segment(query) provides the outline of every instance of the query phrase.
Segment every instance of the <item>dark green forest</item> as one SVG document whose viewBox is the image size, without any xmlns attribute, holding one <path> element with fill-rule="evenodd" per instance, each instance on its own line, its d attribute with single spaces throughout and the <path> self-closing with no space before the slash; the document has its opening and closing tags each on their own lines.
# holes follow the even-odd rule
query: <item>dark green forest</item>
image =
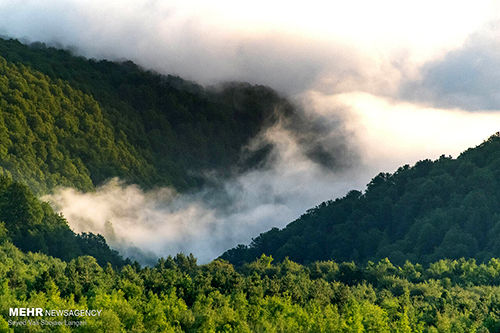
<svg viewBox="0 0 500 333">
<path fill-rule="evenodd" d="M 490 258 L 500 256 L 500 134 L 495 134 L 477 147 L 465 151 L 456 159 L 444 156 L 435 161 L 427 160 L 419 161 L 412 167 L 405 165 L 392 174 L 382 173 L 373 178 L 364 192 L 352 191 L 342 198 L 325 202 L 312 209 L 281 230 L 275 228 L 256 237 L 249 246 L 241 245 L 224 253 L 223 258 L 237 265 L 251 261 L 263 254 L 271 255 L 277 260 L 288 258 L 300 263 L 308 263 L 319 260 L 355 261 L 362 263 L 388 258 L 393 262 L 401 265 L 407 260 L 424 264 L 443 259 L 475 258 L 486 263 Z"/>
<path fill-rule="evenodd" d="M 216 88 L 207 89 L 177 77 L 167 76 L 144 70 L 131 62 L 100 61 L 74 56 L 68 51 L 47 47 L 43 44 L 25 45 L 15 40 L 0 40 L 0 171 L 28 185 L 37 192 L 46 192 L 57 186 L 70 186 L 87 191 L 111 177 L 116 177 L 146 187 L 172 185 L 180 191 L 202 185 L 205 180 L 203 172 L 216 170 L 223 177 L 256 164 L 265 157 L 264 150 L 244 160 L 240 159 L 242 149 L 259 131 L 272 124 L 279 116 L 286 117 L 294 114 L 293 106 L 269 88 L 241 83 L 228 83 Z"/>
</svg>

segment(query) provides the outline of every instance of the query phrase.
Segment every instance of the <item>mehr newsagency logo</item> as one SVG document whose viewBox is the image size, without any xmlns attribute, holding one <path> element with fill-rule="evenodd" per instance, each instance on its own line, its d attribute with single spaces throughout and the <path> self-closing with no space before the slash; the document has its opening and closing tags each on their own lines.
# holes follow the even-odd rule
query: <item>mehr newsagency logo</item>
<svg viewBox="0 0 500 333">
<path fill-rule="evenodd" d="M 47 309 L 30 307 L 32 308 L 9 308 L 9 317 L 42 317 L 45 319 L 38 318 L 34 319 L 16 320 L 8 320 L 8 326 L 26 326 L 39 325 L 62 326 L 81 326 L 86 325 L 86 320 L 51 320 L 51 317 L 69 317 L 73 318 L 98 317 L 102 314 L 102 309 Z"/>
</svg>

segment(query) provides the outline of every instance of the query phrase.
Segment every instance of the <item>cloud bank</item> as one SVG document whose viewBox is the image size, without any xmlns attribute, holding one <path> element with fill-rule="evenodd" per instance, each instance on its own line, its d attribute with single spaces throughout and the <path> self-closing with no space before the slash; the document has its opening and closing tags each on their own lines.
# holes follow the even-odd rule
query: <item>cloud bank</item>
<svg viewBox="0 0 500 333">
<path fill-rule="evenodd" d="M 359 90 L 386 94 L 395 90 L 400 79 L 414 75 L 418 66 L 461 45 L 467 36 L 482 25 L 497 8 L 489 1 L 475 1 L 474 4 L 447 0 L 438 2 L 425 0 L 413 4 L 394 0 L 371 2 L 361 1 L 260 1 L 245 2 L 220 0 L 208 2 L 199 0 L 187 1 L 124 0 L 120 1 L 76 0 L 0 0 L 0 33 L 29 41 L 40 41 L 72 49 L 88 57 L 115 59 L 130 59 L 143 66 L 165 73 L 171 73 L 206 84 L 229 80 L 240 80 L 268 85 L 288 94 L 296 94 L 312 88 L 332 92 Z"/>
<path fill-rule="evenodd" d="M 443 57 L 425 64 L 420 71 L 420 78 L 402 84 L 400 88 L 402 98 L 422 103 L 431 104 L 439 107 L 450 108 L 460 108 L 468 110 L 500 110 L 500 93 L 497 88 L 500 84 L 500 44 L 498 37 L 500 30 L 500 21 L 494 21 L 479 31 L 472 34 L 460 48 L 450 51 Z"/>
</svg>

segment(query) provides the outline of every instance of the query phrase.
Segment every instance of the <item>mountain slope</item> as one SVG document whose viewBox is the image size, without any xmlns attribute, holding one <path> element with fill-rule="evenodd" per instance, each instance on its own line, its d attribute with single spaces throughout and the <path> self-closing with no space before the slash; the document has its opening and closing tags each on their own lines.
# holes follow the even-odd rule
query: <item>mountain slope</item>
<svg viewBox="0 0 500 333">
<path fill-rule="evenodd" d="M 1 155 L 2 167 L 18 179 L 43 192 L 57 185 L 73 186 L 85 190 L 114 176 L 146 187 L 172 185 L 181 190 L 203 183 L 202 173 L 207 170 L 217 170 L 223 175 L 237 169 L 242 147 L 261 130 L 273 122 L 278 111 L 282 116 L 293 113 L 292 106 L 269 88 L 244 84 L 227 84 L 217 89 L 208 90 L 177 77 L 165 76 L 141 69 L 131 62 L 118 63 L 90 60 L 74 56 L 70 52 L 46 47 L 42 44 L 24 45 L 17 41 L 0 39 L 0 56 L 6 59 L 1 62 L 4 73 L 0 110 L 2 114 L 15 110 L 16 123 L 5 122 L 8 132 L 22 131 L 21 145 L 36 142 L 40 145 L 47 141 L 54 143 L 51 154 L 28 151 L 29 158 L 24 156 L 25 151 L 18 151 L 19 141 L 12 144 L 15 162 L 11 166 Z M 36 168 L 40 154 L 46 166 Z M 31 118 L 24 120 L 21 114 L 31 113 Z M 241 167 L 250 167 L 247 162 Z"/>
<path fill-rule="evenodd" d="M 115 170 L 117 176 L 131 172 L 139 176 L 148 170 L 148 164 L 136 152 L 134 148 L 125 138 L 115 136 L 113 128 L 104 120 L 101 109 L 96 101 L 90 96 L 74 89 L 61 80 L 52 80 L 48 77 L 25 66 L 10 64 L 0 57 L 0 171 L 38 190 L 45 191 L 56 186 L 74 186 L 80 189 L 89 190 L 93 187 L 92 178 L 97 179 L 113 175 L 106 173 L 107 169 Z"/>
<path fill-rule="evenodd" d="M 387 257 L 393 262 L 401 264 L 408 260 L 421 263 L 427 263 L 444 258 L 473 257 L 483 261 L 500 254 L 500 136 L 496 134 L 477 147 L 466 151 L 455 160 L 444 156 L 435 161 L 426 160 L 418 162 L 412 167 L 405 165 L 392 174 L 381 173 L 369 183 L 365 192 L 352 191 L 343 198 L 322 203 L 281 230 L 275 228 L 255 238 L 249 246 L 241 245 L 224 253 L 221 257 L 235 264 L 252 261 L 264 253 L 281 260 L 287 257 L 301 263 L 331 259 L 342 261 L 353 260 L 363 262 Z"/>
<path fill-rule="evenodd" d="M 228 176 L 242 168 L 251 168 L 265 158 L 266 148 L 248 156 L 248 160 L 240 161 L 241 151 L 249 141 L 278 118 L 294 114 L 292 106 L 269 88 L 241 83 L 231 83 L 210 90 L 176 77 L 160 75 L 140 68 L 131 62 L 96 61 L 74 56 L 70 52 L 35 44 L 28 46 L 17 41 L 0 39 L 0 178 L 0 222 L 4 223 L 6 237 L 23 251 L 41 252 L 67 260 L 82 255 L 93 255 L 101 265 L 109 262 L 119 266 L 125 261 L 114 251 L 110 250 L 103 238 L 92 234 L 75 235 L 69 228 L 64 218 L 54 213 L 48 205 L 37 200 L 35 196 L 49 192 L 57 186 L 66 186 L 89 192 L 109 178 L 116 177 L 146 187 L 173 185 L 178 191 L 201 185 L 205 180 L 203 172 L 215 170 L 220 177 Z"/>
</svg>

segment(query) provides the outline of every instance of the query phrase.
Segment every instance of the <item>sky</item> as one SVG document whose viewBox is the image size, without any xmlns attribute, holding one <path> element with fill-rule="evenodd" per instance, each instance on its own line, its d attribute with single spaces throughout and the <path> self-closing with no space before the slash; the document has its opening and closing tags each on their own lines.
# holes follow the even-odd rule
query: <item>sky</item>
<svg viewBox="0 0 500 333">
<path fill-rule="evenodd" d="M 355 1 L 183 1 L 137 0 L 104 1 L 88 0 L 0 0 L 0 35 L 17 38 L 27 42 L 39 41 L 69 49 L 87 57 L 115 60 L 131 59 L 143 67 L 167 74 L 174 74 L 207 86 L 235 80 L 268 85 L 299 105 L 307 117 L 328 127 L 326 131 L 318 132 L 318 140 L 333 148 L 341 136 L 357 157 L 355 165 L 344 170 L 325 170 L 309 160 L 285 128 L 277 126 L 255 138 L 254 142 L 273 142 L 275 157 L 267 169 L 245 174 L 226 183 L 224 188 L 235 197 L 232 211 L 218 207 L 202 192 L 189 196 L 177 194 L 172 188 L 153 193 L 112 180 L 93 194 L 79 193 L 71 189 L 62 189 L 52 198 L 76 231 L 101 231 L 116 247 L 137 249 L 156 255 L 172 254 L 176 251 L 193 252 L 204 261 L 212 259 L 230 246 L 249 242 L 251 238 L 273 226 L 282 227 L 308 209 L 324 200 L 344 195 L 350 188 L 360 189 L 380 171 L 393 172 L 398 166 L 426 158 L 436 158 L 443 154 L 456 156 L 465 149 L 479 144 L 500 128 L 500 94 L 497 89 L 500 84 L 500 3 L 495 1 L 405 1 L 399 0 Z M 136 205 L 140 214 L 124 213 L 123 203 L 111 200 L 118 193 L 128 193 L 128 207 Z M 85 212 L 97 202 L 103 203 L 99 219 Z M 143 227 L 132 235 L 126 231 L 134 223 Z M 194 220 L 204 227 L 193 234 Z M 155 238 L 154 230 L 160 227 L 164 230 Z"/>
</svg>

